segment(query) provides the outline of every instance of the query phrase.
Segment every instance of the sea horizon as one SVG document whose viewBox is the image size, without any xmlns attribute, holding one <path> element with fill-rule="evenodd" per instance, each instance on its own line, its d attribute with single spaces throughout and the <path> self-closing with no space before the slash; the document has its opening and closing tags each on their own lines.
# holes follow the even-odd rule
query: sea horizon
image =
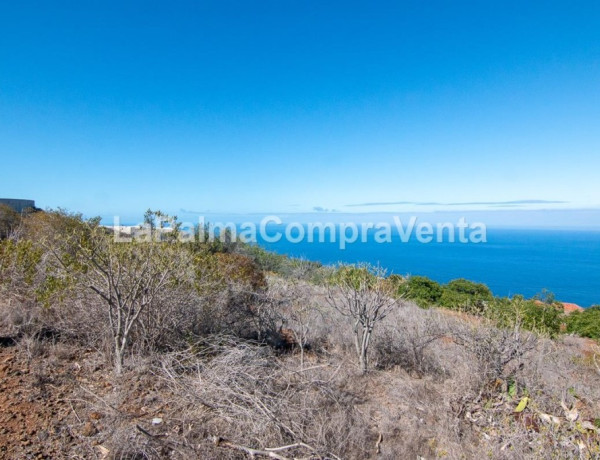
<svg viewBox="0 0 600 460">
<path fill-rule="evenodd" d="M 304 239 L 299 240 L 296 228 L 292 241 L 284 236 L 286 222 L 279 224 L 270 223 L 266 227 L 267 238 L 259 231 L 251 242 L 276 253 L 329 265 L 366 263 L 380 266 L 392 274 L 428 277 L 440 283 L 446 283 L 454 279 L 463 278 L 487 285 L 495 296 L 506 297 L 521 295 L 530 298 L 546 290 L 554 294 L 557 300 L 576 304 L 585 308 L 600 304 L 600 293 L 597 288 L 600 284 L 600 228 L 566 227 L 486 226 L 485 241 L 474 242 L 467 240 L 461 243 L 457 234 L 451 242 L 446 231 L 439 239 L 434 223 L 431 241 L 423 243 L 414 232 L 403 241 L 401 234 L 392 225 L 390 242 L 375 242 L 376 229 L 369 229 L 364 237 L 360 232 L 355 241 L 346 241 L 343 248 L 340 247 L 339 223 L 333 224 L 338 236 L 332 241 L 330 232 L 326 230 L 320 242 L 317 230 L 313 230 L 313 236 L 309 239 L 308 222 L 298 223 L 306 230 Z M 140 222 L 119 223 L 123 226 L 138 226 Z M 234 224 L 239 235 L 242 224 L 238 221 Z M 279 233 L 281 237 L 273 242 L 273 236 Z M 207 219 L 206 223 L 217 223 Z M 359 231 L 361 223 L 356 223 Z"/>
<path fill-rule="evenodd" d="M 371 240 L 349 244 L 342 251 L 333 243 L 289 243 L 283 239 L 275 244 L 259 240 L 258 244 L 268 250 L 329 265 L 339 263 L 367 263 L 379 265 L 391 274 L 419 276 L 425 276 L 441 283 L 447 283 L 453 279 L 464 278 L 487 285 L 495 296 L 510 297 L 520 294 L 530 298 L 547 290 L 555 295 L 557 300 L 576 304 L 585 308 L 600 304 L 600 294 L 597 288 L 600 284 L 600 231 L 581 229 L 574 230 L 558 229 L 506 228 L 490 227 L 487 231 L 487 242 L 476 243 L 439 242 L 434 238 L 432 242 L 424 244 L 413 238 L 404 243 L 395 237 L 391 243 L 376 243 Z"/>
</svg>

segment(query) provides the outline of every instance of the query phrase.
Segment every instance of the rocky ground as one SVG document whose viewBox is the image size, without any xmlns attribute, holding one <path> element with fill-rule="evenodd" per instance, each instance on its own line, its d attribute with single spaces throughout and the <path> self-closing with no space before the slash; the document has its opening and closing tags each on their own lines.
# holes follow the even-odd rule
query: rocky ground
<svg viewBox="0 0 600 460">
<path fill-rule="evenodd" d="M 151 435 L 161 429 L 152 424 L 161 418 L 159 399 L 153 393 L 152 378 L 144 379 L 122 377 L 118 392 L 112 381 L 114 376 L 107 372 L 96 353 L 79 350 L 62 345 L 29 342 L 30 348 L 23 344 L 0 347 L 0 459 L 110 458 L 115 456 L 102 443 L 107 434 L 113 436 L 117 418 L 120 429 L 125 425 L 135 430 L 137 426 Z"/>
<path fill-rule="evenodd" d="M 24 357 L 15 346 L 0 349 L 0 406 L 3 410 L 0 414 L 0 455 L 4 458 L 29 458 L 42 459 L 59 457 L 70 450 L 70 444 L 78 442 L 78 438 L 85 435 L 84 429 L 77 432 L 71 428 L 75 416 L 69 399 L 76 381 L 69 371 L 70 363 L 63 363 L 57 366 L 52 376 L 41 375 L 32 369 L 32 362 Z"/>
</svg>

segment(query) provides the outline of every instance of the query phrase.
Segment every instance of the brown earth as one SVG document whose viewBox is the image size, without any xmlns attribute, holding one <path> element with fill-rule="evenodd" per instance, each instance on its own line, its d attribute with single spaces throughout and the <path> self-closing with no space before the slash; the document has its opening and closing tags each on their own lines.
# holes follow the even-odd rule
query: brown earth
<svg viewBox="0 0 600 460">
<path fill-rule="evenodd" d="M 114 451 L 114 439 L 122 439 L 122 450 L 133 446 L 132 432 L 145 443 L 158 444 L 152 451 L 160 454 L 167 442 L 155 443 L 153 438 L 161 440 L 168 436 L 167 430 L 181 428 L 169 423 L 153 424 L 153 419 L 164 417 L 169 406 L 163 402 L 170 392 L 167 387 L 141 364 L 139 368 L 116 378 L 98 351 L 80 349 L 70 345 L 33 342 L 19 342 L 16 346 L 0 347 L 0 459 L 48 459 L 79 458 L 83 459 L 138 458 L 126 451 Z"/>
<path fill-rule="evenodd" d="M 73 433 L 69 427 L 72 411 L 66 398 L 70 393 L 73 383 L 68 375 L 68 365 L 59 365 L 52 376 L 45 376 L 31 370 L 29 361 L 20 354 L 15 347 L 0 348 L 0 456 L 7 459 L 28 458 L 40 459 L 60 457 L 66 451 L 65 447 L 74 442 L 77 435 Z"/>
</svg>

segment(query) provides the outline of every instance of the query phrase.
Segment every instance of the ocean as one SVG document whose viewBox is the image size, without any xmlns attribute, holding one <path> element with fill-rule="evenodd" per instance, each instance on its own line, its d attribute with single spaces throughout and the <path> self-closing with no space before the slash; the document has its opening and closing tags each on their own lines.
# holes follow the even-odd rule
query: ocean
<svg viewBox="0 0 600 460">
<path fill-rule="evenodd" d="M 498 296 L 512 296 L 518 293 L 530 298 L 545 289 L 555 294 L 557 300 L 574 303 L 586 307 L 600 303 L 600 231 L 590 231 L 521 229 L 504 229 L 487 227 L 487 242 L 461 244 L 446 241 L 423 244 L 414 237 L 403 243 L 396 233 L 390 242 L 377 244 L 371 236 L 364 242 L 360 239 L 340 250 L 339 242 L 308 242 L 307 238 L 297 243 L 292 243 L 283 238 L 277 242 L 268 242 L 258 236 L 258 244 L 269 250 L 326 264 L 367 262 L 380 265 L 391 273 L 403 275 L 423 275 L 442 283 L 458 278 L 464 278 L 486 284 Z"/>
</svg>

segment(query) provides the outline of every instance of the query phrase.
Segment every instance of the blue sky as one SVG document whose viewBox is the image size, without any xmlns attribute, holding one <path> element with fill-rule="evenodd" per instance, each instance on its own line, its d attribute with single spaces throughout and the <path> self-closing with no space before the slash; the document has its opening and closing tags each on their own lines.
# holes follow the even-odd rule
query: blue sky
<svg viewBox="0 0 600 460">
<path fill-rule="evenodd" d="M 151 207 L 177 213 L 183 210 L 224 213 L 302 213 L 332 210 L 346 213 L 479 210 L 600 209 L 600 3 L 596 2 L 407 2 L 213 1 L 174 2 L 80 1 L 66 2 L 2 2 L 0 10 L 0 197 L 34 198 L 40 207 L 64 207 L 91 215 L 130 215 Z"/>
</svg>

